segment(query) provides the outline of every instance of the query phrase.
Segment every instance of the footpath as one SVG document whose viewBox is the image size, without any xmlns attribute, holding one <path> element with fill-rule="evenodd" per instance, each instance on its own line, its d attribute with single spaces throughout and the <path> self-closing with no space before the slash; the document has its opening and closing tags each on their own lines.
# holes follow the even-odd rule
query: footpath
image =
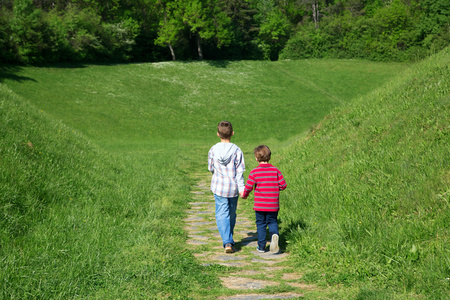
<svg viewBox="0 0 450 300">
<path fill-rule="evenodd" d="M 198 175 L 196 184 L 193 189 L 192 201 L 187 212 L 188 216 L 185 220 L 185 227 L 189 237 L 187 241 L 199 263 L 206 266 L 215 264 L 237 268 L 236 273 L 228 273 L 221 277 L 222 285 L 230 290 L 230 296 L 218 298 L 229 300 L 278 299 L 297 299 L 302 298 L 304 294 L 315 289 L 314 285 L 307 285 L 300 282 L 302 275 L 289 266 L 288 254 L 282 251 L 278 254 L 273 254 L 269 252 L 261 253 L 256 252 L 257 243 L 256 228 L 255 222 L 247 217 L 252 213 L 244 210 L 243 205 L 238 203 L 237 220 L 234 232 L 234 237 L 236 244 L 236 253 L 226 254 L 222 246 L 221 238 L 216 226 L 214 197 L 209 190 L 209 182 L 210 178 L 206 175 Z M 240 199 L 239 201 L 252 201 Z"/>
</svg>

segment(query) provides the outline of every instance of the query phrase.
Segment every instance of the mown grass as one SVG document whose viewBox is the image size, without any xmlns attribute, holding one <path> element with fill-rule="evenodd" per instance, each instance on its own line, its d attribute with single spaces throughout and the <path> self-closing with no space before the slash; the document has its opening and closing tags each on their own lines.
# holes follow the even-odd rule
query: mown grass
<svg viewBox="0 0 450 300">
<path fill-rule="evenodd" d="M 284 172 L 290 185 L 284 197 L 283 219 L 290 244 L 289 248 L 300 268 L 309 268 L 304 279 L 329 285 L 344 285 L 362 284 L 361 299 L 383 291 L 393 295 L 424 295 L 428 298 L 443 299 L 450 297 L 449 196 L 450 188 L 450 100 L 449 96 L 450 54 L 449 49 L 413 68 L 383 87 L 336 110 L 305 138 L 284 150 L 279 166 Z"/>
<path fill-rule="evenodd" d="M 348 216 L 359 218 L 368 215 L 351 200 L 338 207 L 347 214 L 333 214 L 332 205 L 321 211 L 335 185 L 353 188 L 355 195 L 373 195 L 367 184 L 380 173 L 366 156 L 345 159 L 353 149 L 363 148 L 356 154 L 369 152 L 370 136 L 358 138 L 357 128 L 375 135 L 390 132 L 377 113 L 380 92 L 360 99 L 355 108 L 361 114 L 350 114 L 354 97 L 364 95 L 384 84 L 408 66 L 401 64 L 384 64 L 353 61 L 308 60 L 292 62 L 206 62 L 34 68 L 3 67 L 0 73 L 1 89 L 1 217 L 1 295 L 6 298 L 189 298 L 224 295 L 216 275 L 227 270 L 198 266 L 186 245 L 182 219 L 189 200 L 190 174 L 206 171 L 206 155 L 210 146 L 217 142 L 215 125 L 224 118 L 234 123 L 236 135 L 233 139 L 245 152 L 249 171 L 254 165 L 252 150 L 257 144 L 266 143 L 274 150 L 274 160 L 288 177 L 289 189 L 284 196 L 282 221 L 290 243 L 289 248 L 299 266 L 317 268 L 305 275 L 305 280 L 324 282 L 318 267 L 327 266 L 325 274 L 336 274 L 327 283 L 363 283 L 374 278 L 375 287 L 394 285 L 393 293 L 400 293 L 397 279 L 390 277 L 384 281 L 372 274 L 356 276 L 348 265 L 360 270 L 367 262 L 322 242 L 329 239 L 327 228 L 331 229 L 338 246 L 343 232 L 348 235 L 351 250 L 373 258 L 367 248 L 371 241 L 355 246 L 363 228 L 376 234 L 376 216 L 359 229 Z M 343 165 L 356 165 L 364 176 L 341 185 L 340 177 L 352 178 L 346 173 L 327 173 Z M 314 127 L 335 108 L 344 106 L 321 125 L 314 138 L 304 139 L 309 128 Z M 382 197 L 385 191 L 395 193 L 394 185 L 379 186 L 375 197 Z M 321 133 L 335 130 L 341 135 L 324 135 L 322 143 L 312 144 Z M 342 263 L 328 264 L 327 256 L 335 262 L 336 258 L 325 248 L 340 255 Z M 388 221 L 402 224 L 408 219 L 399 214 Z M 333 129 L 352 121 L 359 125 L 339 130 Z M 299 138 L 302 142 L 282 152 L 280 150 Z M 359 294 L 372 294 L 373 288 L 367 284 Z M 429 295 L 426 289 L 413 286 L 409 290 Z M 305 186 L 302 176 L 310 176 L 312 185 Z M 384 144 L 372 142 L 379 153 Z M 319 265 L 312 265 L 310 258 L 316 257 Z M 391 270 L 401 270 L 391 260 Z M 409 185 L 408 194 L 414 194 L 416 189 Z M 345 263 L 342 254 L 355 261 Z M 444 172 L 448 165 L 434 169 Z M 421 259 L 423 247 L 417 243 Z M 385 115 L 395 109 L 386 107 Z M 365 208 L 373 211 L 370 201 Z M 390 205 L 380 202 L 385 210 Z M 445 200 L 445 185 L 441 188 Z M 406 123 L 403 131 L 410 132 Z M 390 178 L 402 175 L 393 173 Z"/>
<path fill-rule="evenodd" d="M 157 297 L 161 295 L 185 295 L 200 287 L 205 288 L 217 280 L 202 273 L 199 267 L 185 248 L 183 233 L 175 222 L 165 222 L 169 219 L 181 219 L 189 189 L 179 174 L 177 164 L 180 160 L 165 153 L 153 153 L 151 157 L 117 157 L 106 152 L 92 143 L 81 134 L 61 123 L 52 120 L 1 84 L 1 118 L 2 122 L 1 141 L 1 258 L 1 298 L 10 299 L 43 298 L 102 298 Z M 199 273 L 193 278 L 187 278 L 184 274 Z"/>
<path fill-rule="evenodd" d="M 16 80 L 5 79 L 10 88 L 55 118 L 77 129 L 103 147 L 150 148 L 153 144 L 160 149 L 162 144 L 182 145 L 187 142 L 196 143 L 205 141 L 207 145 L 216 142 L 216 137 L 211 133 L 218 122 L 223 119 L 232 119 L 236 130 L 235 140 L 252 143 L 272 138 L 283 140 L 302 133 L 326 115 L 331 109 L 348 101 L 355 96 L 364 94 L 384 83 L 396 73 L 408 66 L 404 64 L 383 64 L 367 62 L 327 60 L 280 62 L 271 63 L 250 61 L 217 63 L 199 62 L 173 62 L 149 64 L 136 64 L 109 66 L 81 66 L 77 68 L 23 68 L 15 71 Z"/>
</svg>

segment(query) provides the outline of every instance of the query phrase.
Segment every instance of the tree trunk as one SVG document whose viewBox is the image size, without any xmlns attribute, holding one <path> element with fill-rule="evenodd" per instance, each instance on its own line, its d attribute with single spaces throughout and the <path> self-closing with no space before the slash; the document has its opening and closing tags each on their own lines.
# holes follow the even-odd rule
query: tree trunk
<svg viewBox="0 0 450 300">
<path fill-rule="evenodd" d="M 176 59 L 175 53 L 171 44 L 169 42 L 169 46 L 168 44 L 172 57 L 172 60 L 175 61 Z"/>
<path fill-rule="evenodd" d="M 173 49 L 172 45 L 169 41 L 168 46 L 169 48 L 172 56 L 172 60 L 174 61 L 176 60 L 175 53 Z M 164 7 L 164 23 L 166 27 L 167 24 L 167 13 L 165 5 Z"/>
<path fill-rule="evenodd" d="M 319 13 L 318 2 L 314 1 L 312 2 L 313 14 L 313 18 L 315 25 L 315 29 L 318 29 L 319 27 Z"/>
<path fill-rule="evenodd" d="M 199 58 L 201 60 L 203 60 L 203 54 L 201 44 L 201 38 L 199 34 L 197 34 L 197 46 Z"/>
</svg>

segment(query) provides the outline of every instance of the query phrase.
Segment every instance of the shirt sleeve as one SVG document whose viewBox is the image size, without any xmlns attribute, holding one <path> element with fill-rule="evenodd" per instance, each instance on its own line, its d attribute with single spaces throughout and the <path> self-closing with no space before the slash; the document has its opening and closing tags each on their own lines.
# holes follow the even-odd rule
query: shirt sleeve
<svg viewBox="0 0 450 300">
<path fill-rule="evenodd" d="M 238 191 L 240 192 L 244 191 L 245 185 L 243 174 L 245 170 L 245 164 L 244 157 L 242 152 L 238 147 L 238 150 L 236 152 L 236 158 L 235 162 L 236 172 L 236 182 L 238 186 Z"/>
<path fill-rule="evenodd" d="M 282 190 L 286 189 L 287 185 L 287 184 L 281 172 L 281 171 L 278 170 L 278 181 L 279 189 Z"/>
<path fill-rule="evenodd" d="M 253 189 L 253 187 L 255 183 L 255 181 L 252 173 L 250 173 L 250 174 L 247 181 L 244 190 L 243 198 L 244 196 L 244 198 L 248 196 Z"/>
<path fill-rule="evenodd" d="M 211 148 L 208 154 L 208 170 L 212 173 L 214 173 L 214 154 L 212 150 L 212 148 Z"/>
</svg>

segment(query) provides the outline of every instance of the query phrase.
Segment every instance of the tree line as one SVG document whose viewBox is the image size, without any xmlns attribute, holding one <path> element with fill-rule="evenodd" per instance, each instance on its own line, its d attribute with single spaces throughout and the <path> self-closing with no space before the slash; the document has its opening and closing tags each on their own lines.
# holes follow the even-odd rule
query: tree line
<svg viewBox="0 0 450 300">
<path fill-rule="evenodd" d="M 388 61 L 407 61 L 420 59 L 444 48 L 450 43 L 450 1 L 446 0 L 188 0 L 0 0 L 0 62 L 32 64 L 63 62 L 136 62 L 201 59 L 264 59 L 268 60 L 310 58 L 359 58 Z"/>
</svg>

